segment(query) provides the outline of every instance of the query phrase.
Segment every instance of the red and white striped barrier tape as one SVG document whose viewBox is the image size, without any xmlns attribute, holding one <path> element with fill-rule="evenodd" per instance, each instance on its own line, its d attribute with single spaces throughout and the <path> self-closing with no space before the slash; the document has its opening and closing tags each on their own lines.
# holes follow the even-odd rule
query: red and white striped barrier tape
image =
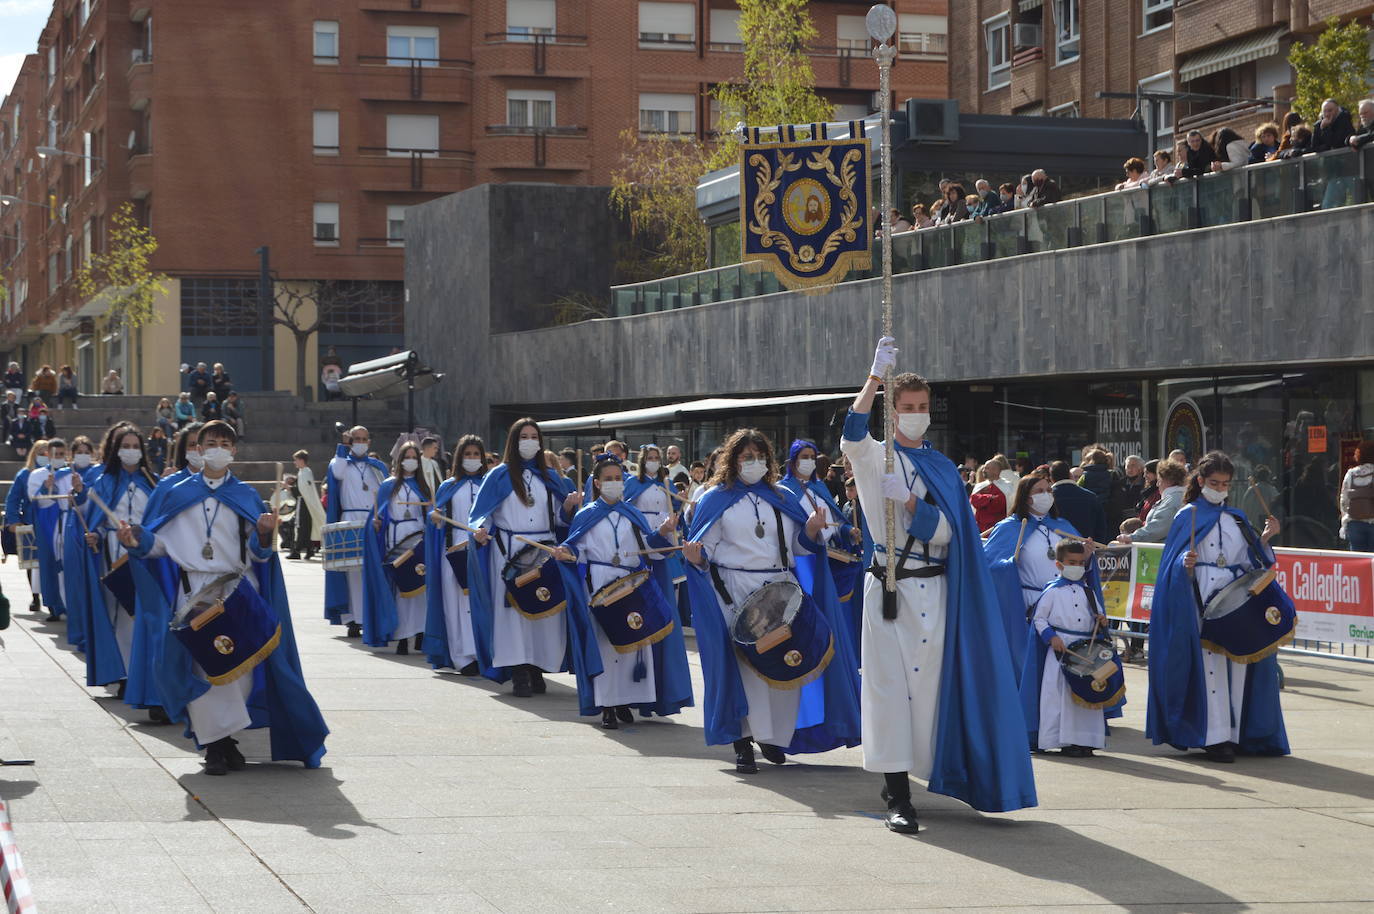
<svg viewBox="0 0 1374 914">
<path fill-rule="evenodd" d="M 36 914 L 37 910 L 28 880 L 23 868 L 6 804 L 0 799 L 0 882 L 9 914 Z"/>
</svg>

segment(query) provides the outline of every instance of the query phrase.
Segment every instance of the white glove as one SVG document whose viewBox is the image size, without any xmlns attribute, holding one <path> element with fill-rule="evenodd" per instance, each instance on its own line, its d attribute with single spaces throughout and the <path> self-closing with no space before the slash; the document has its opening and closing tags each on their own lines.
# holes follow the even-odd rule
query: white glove
<svg viewBox="0 0 1374 914">
<path fill-rule="evenodd" d="M 881 487 L 883 496 L 887 499 L 904 504 L 909 500 L 911 493 L 909 486 L 903 477 L 896 473 L 883 475 Z"/>
<path fill-rule="evenodd" d="M 886 371 L 895 364 L 896 356 L 899 350 L 895 348 L 895 338 L 884 336 L 878 341 L 870 374 L 877 377 L 885 377 Z"/>
</svg>

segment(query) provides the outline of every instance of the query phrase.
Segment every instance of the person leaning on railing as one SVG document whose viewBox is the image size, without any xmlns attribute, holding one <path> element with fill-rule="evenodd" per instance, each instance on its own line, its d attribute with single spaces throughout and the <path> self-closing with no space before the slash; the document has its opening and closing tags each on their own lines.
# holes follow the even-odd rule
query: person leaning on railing
<svg viewBox="0 0 1374 914">
<path fill-rule="evenodd" d="M 1353 134 L 1347 141 L 1348 145 L 1355 149 L 1360 149 L 1374 139 L 1374 99 L 1364 99 L 1359 102 L 1358 111 L 1360 122 L 1359 130 Z"/>
<path fill-rule="evenodd" d="M 1194 129 L 1189 131 L 1179 150 L 1180 158 L 1177 175 L 1186 178 L 1196 178 L 1210 172 L 1212 163 L 1218 158 L 1213 148 L 1203 137 L 1200 131 Z"/>
<path fill-rule="evenodd" d="M 1271 121 L 1259 126 L 1255 132 L 1255 141 L 1249 146 L 1249 164 L 1255 164 L 1267 161 L 1274 157 L 1280 149 L 1279 136 L 1279 126 Z"/>
<path fill-rule="evenodd" d="M 1173 180 L 1176 170 L 1172 152 L 1167 149 L 1160 149 L 1155 151 L 1153 158 L 1156 167 L 1147 175 L 1147 183 L 1153 185 Z"/>
<path fill-rule="evenodd" d="M 1297 158 L 1310 152 L 1316 151 L 1312 147 L 1312 130 L 1305 124 L 1300 123 L 1293 127 L 1290 132 L 1288 146 L 1279 152 L 1277 158 L 1283 160 Z"/>
<path fill-rule="evenodd" d="M 1320 117 L 1312 129 L 1312 144 L 1311 151 L 1318 152 L 1342 148 L 1347 145 L 1348 138 L 1355 133 L 1349 112 L 1341 107 L 1334 99 L 1328 98 L 1322 102 Z"/>
<path fill-rule="evenodd" d="M 1236 131 L 1228 127 L 1221 127 L 1214 134 L 1210 144 L 1219 159 L 1211 164 L 1211 171 L 1217 173 L 1230 170 L 1247 165 L 1250 160 L 1250 148 Z"/>
<path fill-rule="evenodd" d="M 1290 111 L 1284 116 L 1279 133 L 1280 137 L 1277 151 L 1269 155 L 1267 160 L 1272 161 L 1282 157 L 1282 153 L 1292 145 L 1292 129 L 1304 123 L 1303 117 L 1295 111 Z"/>
</svg>

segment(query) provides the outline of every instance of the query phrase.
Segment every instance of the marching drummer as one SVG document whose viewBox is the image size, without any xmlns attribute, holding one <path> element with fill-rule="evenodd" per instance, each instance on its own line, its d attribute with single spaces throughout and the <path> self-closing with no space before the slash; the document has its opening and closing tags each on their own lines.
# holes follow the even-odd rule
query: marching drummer
<svg viewBox="0 0 1374 914">
<path fill-rule="evenodd" d="M 1173 519 L 1163 552 L 1153 598 L 1149 639 L 1150 686 L 1146 732 L 1155 744 L 1168 743 L 1178 748 L 1203 748 L 1209 760 L 1230 764 L 1237 754 L 1282 755 L 1290 753 L 1279 697 L 1278 659 L 1271 649 L 1264 657 L 1232 659 L 1225 653 L 1202 646 L 1200 617 L 1211 600 L 1228 585 L 1251 570 L 1271 568 L 1276 561 L 1269 542 L 1281 531 L 1279 521 L 1271 514 L 1257 536 L 1243 512 L 1226 504 L 1235 470 L 1227 455 L 1214 451 L 1202 457 L 1184 492 L 1184 506 Z M 1276 629 L 1280 620 L 1276 606 L 1254 621 L 1260 630 Z"/>
<path fill-rule="evenodd" d="M 756 429 L 741 429 L 732 434 L 723 446 L 709 490 L 695 506 L 683 554 L 690 564 L 688 583 L 705 684 L 706 744 L 734 746 L 737 773 L 757 774 L 754 743 L 769 762 L 783 765 L 787 753 L 812 753 L 858 744 L 860 735 L 857 665 L 847 627 L 841 619 L 832 579 L 824 569 L 825 552 L 821 540 L 827 517 L 822 511 L 809 514 L 793 494 L 776 486 L 778 472 L 771 441 Z M 790 628 L 813 633 L 810 638 L 793 640 L 746 655 L 736 647 L 735 622 L 753 598 L 775 583 L 802 601 Z M 804 702 L 813 716 L 799 727 L 799 712 Z M 807 574 L 799 576 L 795 569 L 805 563 Z"/>
<path fill-rule="evenodd" d="M 48 466 L 48 440 L 38 440 L 28 452 L 24 465 L 17 473 L 7 493 L 5 505 L 5 516 L 6 534 L 17 538 L 12 550 L 23 559 L 23 552 L 17 539 L 20 526 L 28 526 L 31 534 L 34 521 L 34 512 L 36 507 L 28 496 L 28 479 L 35 469 Z M 32 593 L 30 612 L 37 613 L 42 611 L 41 587 L 39 569 L 35 566 L 28 569 L 27 579 Z"/>
<path fill-rule="evenodd" d="M 415 574 L 414 569 L 425 562 L 426 513 L 433 500 L 427 481 L 419 471 L 421 451 L 418 445 L 409 443 L 399 448 L 394 457 L 391 475 L 382 483 L 377 493 L 377 514 L 372 524 L 382 535 L 381 552 L 389 562 L 400 559 L 400 552 L 410 556 L 402 566 L 391 565 L 392 571 L 388 575 L 395 608 L 396 625 L 391 637 L 397 641 L 396 654 L 409 654 L 409 639 L 414 638 L 416 651 L 421 649 L 424 636 L 427 602 L 424 576 Z"/>
<path fill-rule="evenodd" d="M 1081 542 L 1061 538 L 1055 549 L 1058 576 L 1047 586 L 1034 605 L 1033 627 L 1039 654 L 1033 667 L 1029 662 L 1022 683 L 1022 699 L 1028 727 L 1037 734 L 1037 745 L 1043 752 L 1058 748 L 1064 756 L 1077 758 L 1092 757 L 1094 749 L 1105 748 L 1107 709 L 1118 704 L 1124 694 L 1124 683 L 1117 672 L 1101 679 L 1100 692 L 1090 695 L 1092 707 L 1073 690 L 1061 665 L 1068 659 L 1071 644 L 1086 640 L 1092 643 L 1099 632 L 1104 631 L 1108 622 L 1102 610 L 1102 595 L 1095 579 L 1088 580 L 1087 567 L 1093 560 L 1093 552 Z M 1114 652 L 1107 648 L 1106 663 L 1116 663 Z M 1093 658 L 1103 641 L 1093 645 Z"/>
<path fill-rule="evenodd" d="M 169 634 L 156 671 L 170 718 L 187 722 L 196 744 L 206 747 L 205 774 L 220 775 L 245 768 L 246 761 L 233 736 L 241 730 L 270 725 L 272 759 L 301 761 L 308 767 L 319 767 L 328 730 L 302 676 L 279 558 L 269 545 L 276 520 L 253 489 L 228 471 L 236 452 L 237 434 L 229 424 L 216 420 L 203 425 L 196 440 L 204 459 L 204 469 L 166 493 L 148 527 L 119 522 L 118 540 L 136 559 L 165 559 L 169 564 L 166 578 L 145 561 L 133 564 L 140 609 L 150 608 L 167 624 L 193 606 L 193 596 L 224 575 L 240 576 L 219 617 L 235 631 L 215 637 L 208 653 L 194 654 L 180 639 Z M 213 685 L 205 664 L 215 664 L 250 649 L 235 677 Z M 264 618 L 277 634 L 261 645 L 239 644 L 240 632 Z M 160 581 L 177 580 L 171 606 Z M 249 715 L 250 695 L 254 709 L 267 709 L 267 714 Z"/>
<path fill-rule="evenodd" d="M 479 436 L 468 434 L 460 438 L 454 449 L 450 477 L 441 484 L 436 494 L 430 519 L 433 526 L 427 538 L 427 611 L 423 649 L 432 668 L 456 668 L 462 676 L 479 676 L 473 632 L 467 557 L 470 533 L 458 524 L 465 524 L 485 473 L 485 445 Z"/>
<path fill-rule="evenodd" d="M 634 708 L 643 716 L 674 714 L 693 703 L 684 637 L 674 602 L 665 594 L 649 566 L 665 556 L 653 550 L 670 548 L 668 538 L 677 528 L 677 516 L 669 511 L 655 529 L 643 513 L 624 499 L 626 485 L 621 461 L 609 452 L 597 458 L 593 476 L 595 500 L 577 511 L 567 537 L 554 557 L 575 564 L 564 569 L 565 588 L 569 596 L 569 611 L 589 621 L 600 659 L 600 672 L 576 669 L 581 714 L 590 716 L 600 712 L 604 729 L 618 729 L 619 722 L 632 723 Z M 612 593 L 616 581 L 626 581 L 625 590 Z"/>
<path fill-rule="evenodd" d="M 371 443 L 368 428 L 357 425 L 344 433 L 342 442 L 327 468 L 327 519 L 330 525 L 342 522 L 353 522 L 361 525 L 373 519 L 379 487 L 388 474 L 387 466 L 369 454 Z M 384 601 L 383 594 L 390 590 L 380 566 L 380 555 L 370 555 L 367 561 L 346 571 L 325 570 L 325 615 L 333 625 L 346 624 L 348 638 L 362 637 L 367 595 L 371 593 L 377 601 Z M 389 630 L 367 633 L 367 641 L 374 646 L 385 646 L 390 634 Z"/>
<path fill-rule="evenodd" d="M 71 504 L 72 470 L 67 465 L 67 446 L 63 438 L 48 439 L 47 465 L 34 469 L 27 478 L 28 497 L 34 506 L 34 525 L 39 559 L 39 583 L 44 602 L 50 612 L 46 622 L 57 622 L 66 612 L 64 597 L 64 576 L 61 559 L 65 524 Z"/>
</svg>

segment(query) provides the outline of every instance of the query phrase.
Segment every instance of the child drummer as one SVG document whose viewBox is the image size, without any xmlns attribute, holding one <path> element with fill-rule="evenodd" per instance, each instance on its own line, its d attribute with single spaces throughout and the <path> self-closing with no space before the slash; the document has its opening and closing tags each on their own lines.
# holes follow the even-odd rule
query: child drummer
<svg viewBox="0 0 1374 914">
<path fill-rule="evenodd" d="M 1037 746 L 1043 751 L 1059 749 L 1063 755 L 1076 758 L 1092 757 L 1094 749 L 1105 748 L 1107 708 L 1119 703 L 1120 695 L 1103 693 L 1098 707 L 1090 708 L 1073 692 L 1061 665 L 1068 656 L 1069 645 L 1105 630 L 1107 623 L 1095 577 L 1088 576 L 1088 565 L 1093 559 L 1093 552 L 1080 540 L 1061 539 L 1054 550 L 1059 575 L 1045 589 L 1034 606 L 1030 647 L 1027 665 L 1022 681 L 1023 704 L 1026 710 L 1028 726 L 1038 735 Z M 1038 710 L 1038 732 L 1033 723 Z"/>
</svg>

